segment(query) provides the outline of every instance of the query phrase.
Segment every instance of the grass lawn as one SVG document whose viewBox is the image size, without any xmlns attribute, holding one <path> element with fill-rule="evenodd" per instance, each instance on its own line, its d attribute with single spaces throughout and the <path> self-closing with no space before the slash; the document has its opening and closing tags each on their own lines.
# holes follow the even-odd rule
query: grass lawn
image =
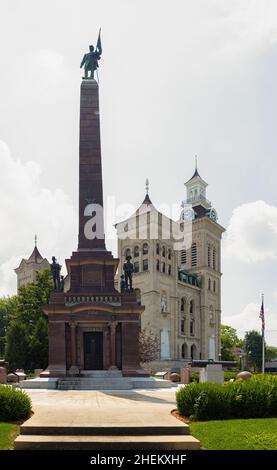
<svg viewBox="0 0 277 470">
<path fill-rule="evenodd" d="M 19 433 L 19 425 L 7 423 L 1 423 L 0 421 L 0 451 L 3 450 L 9 450 L 13 449 L 13 444 L 15 439 Z"/>
<path fill-rule="evenodd" d="M 197 422 L 193 422 L 189 424 L 192 436 L 200 440 L 202 447 L 208 450 L 277 450 L 277 418 L 268 418 L 266 419 L 241 419 L 217 421 Z"/>
</svg>

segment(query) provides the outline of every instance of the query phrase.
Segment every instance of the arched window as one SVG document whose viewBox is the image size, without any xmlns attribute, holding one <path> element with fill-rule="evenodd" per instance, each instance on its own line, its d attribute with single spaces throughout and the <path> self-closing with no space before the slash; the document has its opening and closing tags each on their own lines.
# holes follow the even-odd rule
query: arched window
<svg viewBox="0 0 277 470">
<path fill-rule="evenodd" d="M 160 253 L 160 247 L 159 243 L 157 243 L 156 248 L 156 254 L 159 255 Z"/>
<path fill-rule="evenodd" d="M 194 331 L 194 320 L 191 319 L 190 322 L 190 336 L 194 336 L 195 332 Z"/>
<path fill-rule="evenodd" d="M 168 265 L 168 274 L 171 275 L 171 265 Z"/>
<path fill-rule="evenodd" d="M 166 255 L 166 250 L 164 245 L 162 248 L 162 257 L 165 257 Z"/>
<path fill-rule="evenodd" d="M 181 300 L 181 306 L 180 308 L 181 312 L 185 312 L 186 308 L 186 299 L 183 297 Z"/>
<path fill-rule="evenodd" d="M 134 262 L 134 273 L 138 273 L 139 271 L 139 262 Z"/>
<path fill-rule="evenodd" d="M 186 318 L 183 316 L 182 315 L 180 322 L 180 333 L 181 335 L 185 335 L 186 331 Z"/>
<path fill-rule="evenodd" d="M 210 292 L 211 288 L 211 280 L 209 277 L 208 282 L 208 289 Z"/>
<path fill-rule="evenodd" d="M 139 246 L 135 246 L 134 249 L 134 257 L 138 257 L 139 255 Z"/>
<path fill-rule="evenodd" d="M 187 253 L 186 249 L 182 249 L 184 250 L 181 250 L 181 264 L 186 264 L 187 262 Z"/>
<path fill-rule="evenodd" d="M 211 247 L 212 246 L 208 245 L 208 267 L 211 267 Z"/>
<path fill-rule="evenodd" d="M 171 250 L 169 247 L 168 252 L 168 260 L 171 260 Z"/>
<path fill-rule="evenodd" d="M 194 302 L 192 299 L 190 302 L 190 314 L 194 314 Z"/>
<path fill-rule="evenodd" d="M 194 242 L 191 247 L 191 265 L 192 267 L 196 267 L 197 265 L 197 247 L 195 242 Z"/>
<path fill-rule="evenodd" d="M 162 262 L 162 272 L 165 273 L 166 271 L 166 267 L 165 262 Z"/>
<path fill-rule="evenodd" d="M 213 251 L 213 269 L 216 269 L 216 250 L 214 246 Z"/>
<path fill-rule="evenodd" d="M 160 262 L 158 258 L 156 261 L 156 270 L 159 271 L 160 271 Z"/>
<path fill-rule="evenodd" d="M 127 256 L 131 256 L 131 251 L 129 248 L 125 250 L 125 258 L 127 258 Z"/>
<path fill-rule="evenodd" d="M 136 298 L 138 304 L 141 305 L 141 293 L 140 289 L 136 288 L 135 290 Z"/>
<path fill-rule="evenodd" d="M 143 271 L 148 271 L 148 259 L 144 259 L 143 262 Z"/>
<path fill-rule="evenodd" d="M 167 306 L 167 297 L 166 292 L 163 291 L 161 297 L 161 312 L 166 312 L 168 311 Z"/>
<path fill-rule="evenodd" d="M 149 244 L 145 243 L 143 245 L 143 255 L 147 255 L 148 253 L 148 245 Z"/>
<path fill-rule="evenodd" d="M 192 345 L 190 349 L 190 354 L 191 352 L 190 356 L 191 354 L 191 359 L 196 359 L 196 346 L 194 345 Z"/>
<path fill-rule="evenodd" d="M 216 282 L 214 279 L 213 284 L 213 291 L 216 292 Z"/>
<path fill-rule="evenodd" d="M 181 358 L 184 359 L 188 358 L 188 348 L 186 344 L 187 343 L 183 343 L 181 349 Z"/>
</svg>

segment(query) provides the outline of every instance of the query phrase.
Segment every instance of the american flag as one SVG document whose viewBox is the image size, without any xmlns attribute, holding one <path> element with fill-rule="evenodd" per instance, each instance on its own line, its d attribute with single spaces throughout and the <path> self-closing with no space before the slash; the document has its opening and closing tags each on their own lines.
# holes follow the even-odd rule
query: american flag
<svg viewBox="0 0 277 470">
<path fill-rule="evenodd" d="M 265 324 L 264 311 L 264 301 L 262 300 L 261 308 L 260 312 L 259 317 L 262 321 L 262 330 L 264 333 L 265 328 Z"/>
</svg>

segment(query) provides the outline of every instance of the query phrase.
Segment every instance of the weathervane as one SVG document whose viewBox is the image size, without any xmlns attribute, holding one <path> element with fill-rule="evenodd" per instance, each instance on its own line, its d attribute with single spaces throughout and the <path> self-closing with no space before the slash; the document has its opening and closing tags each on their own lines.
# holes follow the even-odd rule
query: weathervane
<svg viewBox="0 0 277 470">
<path fill-rule="evenodd" d="M 146 183 L 145 181 L 146 188 L 146 192 L 148 195 L 149 191 L 149 180 L 150 179 L 146 178 Z"/>
</svg>

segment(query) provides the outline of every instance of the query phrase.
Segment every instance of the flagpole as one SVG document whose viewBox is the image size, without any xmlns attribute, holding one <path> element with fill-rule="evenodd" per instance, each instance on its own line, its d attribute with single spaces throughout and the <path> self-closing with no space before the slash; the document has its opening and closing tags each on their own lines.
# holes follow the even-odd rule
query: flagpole
<svg viewBox="0 0 277 470">
<path fill-rule="evenodd" d="M 264 327 L 264 323 L 263 321 L 262 334 L 262 374 L 266 373 L 265 372 L 265 342 Z M 263 311 L 264 313 L 264 294 L 262 294 L 262 299 Z"/>
</svg>

